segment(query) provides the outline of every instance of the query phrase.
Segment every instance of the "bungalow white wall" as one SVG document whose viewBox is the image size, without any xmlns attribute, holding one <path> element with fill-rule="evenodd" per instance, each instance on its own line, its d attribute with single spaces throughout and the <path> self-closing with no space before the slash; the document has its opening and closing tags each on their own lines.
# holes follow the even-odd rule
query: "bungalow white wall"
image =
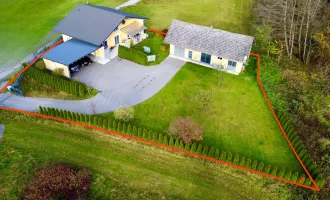
<svg viewBox="0 0 330 200">
<path fill-rule="evenodd" d="M 227 70 L 230 72 L 232 72 L 235 74 L 239 74 L 244 68 L 243 62 L 236 61 L 234 60 L 229 60 L 236 62 L 236 67 L 232 71 L 228 69 L 228 65 L 229 59 L 223 58 L 221 58 L 217 56 L 211 55 L 211 58 L 210 65 L 206 63 L 201 62 L 201 58 L 202 52 L 186 48 L 184 48 L 184 57 L 180 57 L 176 56 L 174 52 L 175 46 L 176 45 L 170 44 L 170 54 L 175 57 L 187 61 L 199 62 L 197 63 L 207 67 L 213 68 L 216 66 L 221 65 Z M 189 51 L 193 52 L 192 53 L 192 58 L 189 58 Z"/>
<path fill-rule="evenodd" d="M 59 68 L 62 69 L 63 69 L 64 73 L 63 75 L 69 78 L 71 77 L 69 68 L 67 68 L 69 67 L 60 63 L 55 62 L 44 58 L 44 60 L 43 58 L 46 68 L 52 71 L 54 71 L 54 70 Z"/>
</svg>

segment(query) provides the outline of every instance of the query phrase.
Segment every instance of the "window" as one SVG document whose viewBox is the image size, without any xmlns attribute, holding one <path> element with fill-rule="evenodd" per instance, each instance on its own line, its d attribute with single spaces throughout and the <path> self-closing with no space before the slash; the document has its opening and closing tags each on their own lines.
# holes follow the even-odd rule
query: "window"
<svg viewBox="0 0 330 200">
<path fill-rule="evenodd" d="M 230 61 L 228 61 L 228 66 L 236 67 L 236 65 L 237 63 L 233 61 L 228 60 Z"/>
<path fill-rule="evenodd" d="M 192 59 L 192 51 L 189 51 L 188 54 L 188 58 L 191 59 Z"/>
<path fill-rule="evenodd" d="M 211 55 L 203 53 L 201 55 L 201 62 L 203 62 L 209 64 L 210 64 L 211 59 Z"/>
<path fill-rule="evenodd" d="M 103 43 L 104 49 L 107 49 L 108 48 L 108 44 L 106 39 Z"/>
<path fill-rule="evenodd" d="M 115 45 L 118 45 L 119 43 L 119 35 L 115 36 Z"/>
</svg>

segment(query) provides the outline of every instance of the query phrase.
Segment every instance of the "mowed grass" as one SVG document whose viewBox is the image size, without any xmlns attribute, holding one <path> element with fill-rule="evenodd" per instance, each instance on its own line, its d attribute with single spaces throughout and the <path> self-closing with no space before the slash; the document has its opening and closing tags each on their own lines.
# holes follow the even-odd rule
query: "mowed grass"
<svg viewBox="0 0 330 200">
<path fill-rule="evenodd" d="M 4 139 L 0 143 L 0 155 L 3 160 L 0 166 L 0 199 L 17 199 L 20 189 L 34 172 L 37 164 L 45 162 L 58 163 L 63 163 L 74 166 L 85 167 L 93 173 L 99 174 L 104 181 L 100 183 L 100 178 L 93 180 L 100 184 L 93 183 L 93 191 L 99 195 L 113 199 L 290 199 L 290 193 L 286 184 L 263 177 L 205 161 L 136 142 L 98 132 L 94 132 L 81 128 L 52 121 L 47 121 L 25 115 L 15 114 L 5 111 L 0 111 L 0 123 L 5 125 Z M 101 183 L 111 182 L 105 186 Z M 12 161 L 15 157 L 17 162 Z"/>
<path fill-rule="evenodd" d="M 171 121 L 181 116 L 185 117 L 189 116 L 202 126 L 204 137 L 202 143 L 218 148 L 222 151 L 237 153 L 241 156 L 245 156 L 268 164 L 275 165 L 303 173 L 302 169 L 286 141 L 275 121 L 267 105 L 257 84 L 254 72 L 255 61 L 253 60 L 247 68 L 251 70 L 237 76 L 223 72 L 223 79 L 219 88 L 218 86 L 217 71 L 209 68 L 193 64 L 187 63 L 161 91 L 146 101 L 135 106 L 135 117 L 134 124 L 141 127 L 145 127 L 158 132 L 166 132 Z M 200 99 L 196 97 L 200 94 L 206 94 L 207 98 Z"/>
<path fill-rule="evenodd" d="M 172 19 L 176 19 L 200 25 L 209 26 L 214 25 L 212 27 L 243 34 L 250 34 L 251 18 L 250 10 L 252 5 L 255 0 L 142 0 L 137 5 L 128 7 L 121 9 L 124 11 L 141 15 L 151 19 L 145 22 L 148 27 L 161 30 L 169 27 L 171 23 Z"/>
<path fill-rule="evenodd" d="M 84 0 L 32 0 L 1 0 L 0 7 L 0 42 L 1 46 L 0 51 L 0 71 L 2 63 L 5 63 L 10 66 L 15 64 L 29 54 L 33 53 L 51 40 L 57 37 L 52 34 L 47 36 L 48 32 L 52 30 L 58 22 L 64 18 L 72 9 L 80 3 L 83 4 L 87 2 Z M 89 3 L 111 7 L 115 7 L 127 1 L 125 0 L 89 0 Z"/>
</svg>

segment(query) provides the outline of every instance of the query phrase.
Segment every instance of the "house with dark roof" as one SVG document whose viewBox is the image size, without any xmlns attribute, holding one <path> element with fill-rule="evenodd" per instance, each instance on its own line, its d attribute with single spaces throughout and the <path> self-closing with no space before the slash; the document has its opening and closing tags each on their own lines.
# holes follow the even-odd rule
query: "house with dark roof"
<svg viewBox="0 0 330 200">
<path fill-rule="evenodd" d="M 165 43 L 170 44 L 170 56 L 180 59 L 200 64 L 205 66 L 219 69 L 220 66 L 229 73 L 238 74 L 243 71 L 249 57 L 254 39 L 253 37 L 212 28 L 193 24 L 177 20 L 173 20 L 165 39 Z"/>
<path fill-rule="evenodd" d="M 134 45 L 140 42 L 148 36 L 143 32 L 146 28 L 144 25 L 144 20 L 148 20 L 148 18 L 124 12 L 111 8 L 86 4 L 81 4 L 76 7 L 61 21 L 57 24 L 53 30 L 62 34 L 63 43 L 57 46 L 44 55 L 43 59 L 47 69 L 54 70 L 60 68 L 64 70 L 64 76 L 71 77 L 69 66 L 85 56 L 89 56 L 94 61 L 103 64 L 105 64 L 118 55 L 118 46 L 121 45 L 129 47 L 132 39 Z"/>
</svg>

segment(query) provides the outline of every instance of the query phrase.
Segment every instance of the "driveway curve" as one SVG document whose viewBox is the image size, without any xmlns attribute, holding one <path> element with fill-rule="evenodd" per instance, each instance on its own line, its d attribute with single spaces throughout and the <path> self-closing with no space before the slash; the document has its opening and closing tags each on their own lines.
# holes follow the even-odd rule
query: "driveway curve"
<svg viewBox="0 0 330 200">
<path fill-rule="evenodd" d="M 50 107 L 88 114 L 96 114 L 110 112 L 116 109 L 121 105 L 133 106 L 142 102 L 148 99 L 154 95 L 164 87 L 181 68 L 186 62 L 174 58 L 168 57 L 159 65 L 150 67 L 146 67 L 123 59 L 115 58 L 105 65 L 98 64 L 96 63 L 87 67 L 82 68 L 80 72 L 74 74 L 72 78 L 91 86 L 100 91 L 97 95 L 89 99 L 83 100 L 62 100 L 42 98 L 21 97 L 9 94 L 0 94 L 0 105 L 7 107 L 28 111 L 38 111 L 38 106 Z"/>
</svg>

